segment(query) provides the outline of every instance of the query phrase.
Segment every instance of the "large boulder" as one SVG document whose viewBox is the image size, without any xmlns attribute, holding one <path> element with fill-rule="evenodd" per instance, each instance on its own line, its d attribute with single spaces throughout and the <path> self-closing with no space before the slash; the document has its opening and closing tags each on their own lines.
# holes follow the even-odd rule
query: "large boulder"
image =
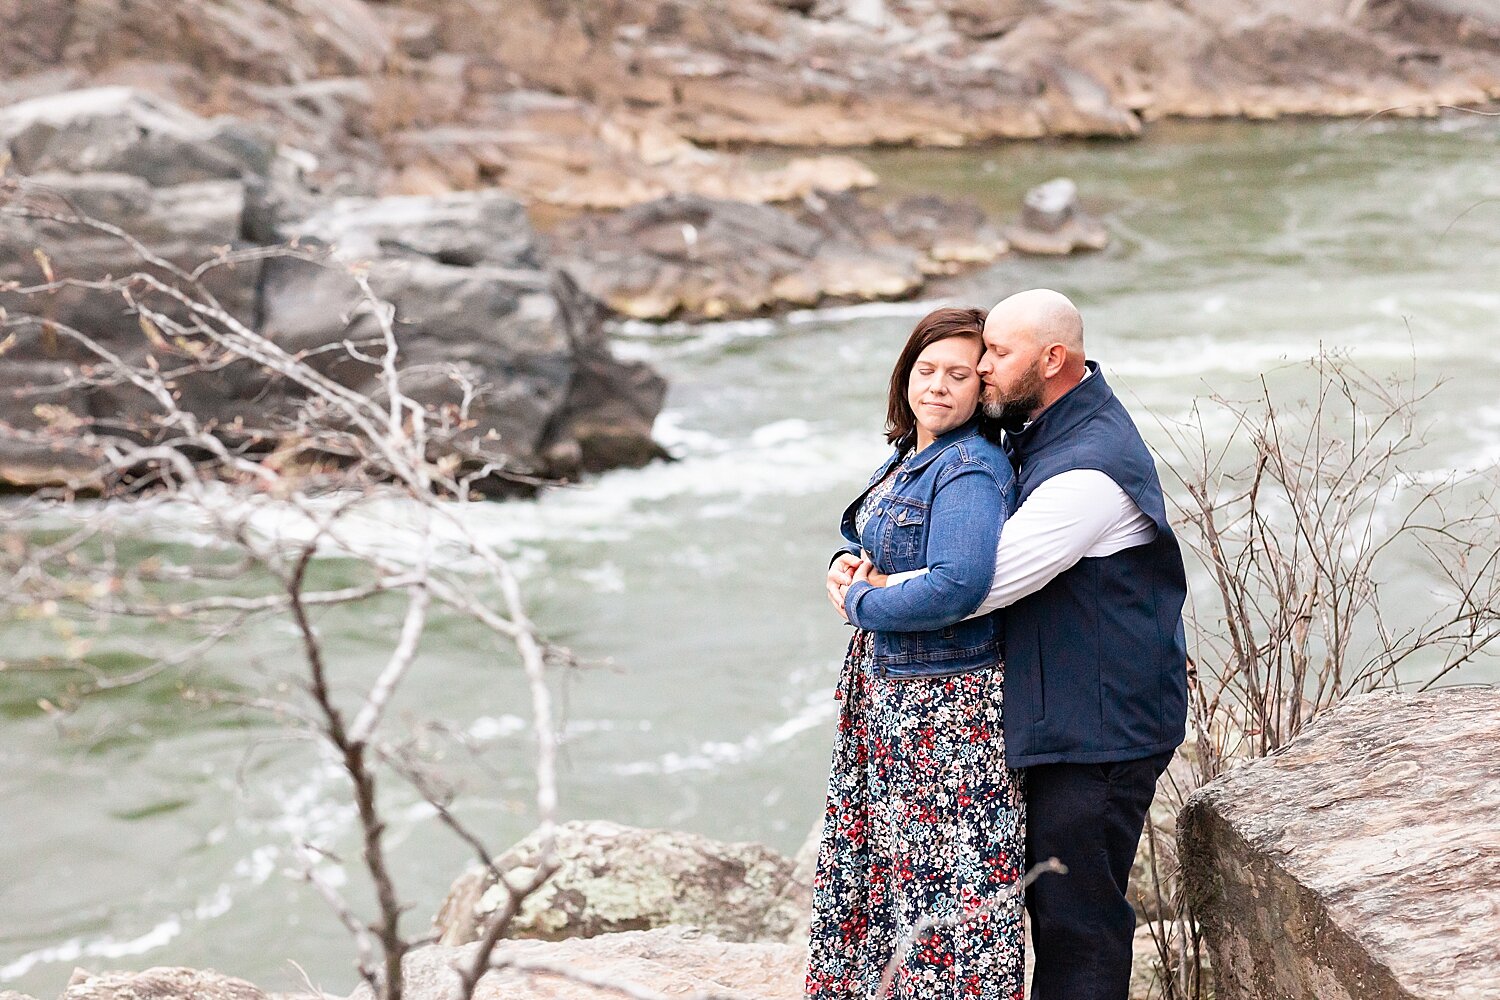
<svg viewBox="0 0 1500 1000">
<path fill-rule="evenodd" d="M 80 970 L 75 971 L 60 1000 L 269 1000 L 266 993 L 248 982 L 212 971 L 178 967 L 154 967 L 141 972 L 110 972 L 95 974 Z"/>
<path fill-rule="evenodd" d="M 682 928 L 665 928 L 554 942 L 524 940 L 502 941 L 492 956 L 492 964 L 507 963 L 522 967 L 490 972 L 478 983 L 473 1000 L 595 1000 L 621 996 L 621 990 L 589 985 L 586 980 L 611 982 L 656 996 L 675 997 L 731 996 L 745 1000 L 794 1000 L 801 997 L 807 961 L 806 947 L 767 942 L 747 943 L 725 941 Z M 403 962 L 409 1000 L 450 1000 L 459 981 L 457 970 L 472 962 L 476 944 L 463 947 L 431 946 L 412 951 Z M 528 963 L 554 969 L 564 969 L 580 978 L 520 970 Z M 349 1000 L 373 1000 L 369 987 L 361 984 Z"/>
<path fill-rule="evenodd" d="M 725 843 L 682 832 L 631 828 L 603 820 L 566 823 L 558 829 L 556 851 L 560 869 L 526 900 L 507 935 L 556 940 L 675 925 L 696 928 L 728 941 L 785 940 L 801 916 L 798 899 L 781 896 L 794 871 L 792 862 L 771 849 L 755 843 Z M 494 882 L 487 869 L 474 868 L 454 883 L 434 922 L 441 945 L 461 945 L 481 938 L 506 891 Z M 501 872 L 525 873 L 539 863 L 540 839 L 534 834 L 496 860 Z"/>
<path fill-rule="evenodd" d="M 8 150 L 13 168 L 22 174 L 103 172 L 133 175 L 155 186 L 264 176 L 269 172 L 275 153 L 274 143 L 261 132 L 233 119 L 210 121 L 142 91 L 126 87 L 100 87 L 36 98 L 0 109 L 0 141 Z"/>
<path fill-rule="evenodd" d="M 1500 866 L 1500 690 L 1454 689 L 1420 694 L 1377 694 L 1358 697 L 1331 711 L 1273 756 L 1236 768 L 1194 793 L 1180 819 L 1179 835 L 1186 889 L 1212 952 L 1217 995 L 1228 1000 L 1360 998 L 1493 1000 L 1500 995 Z"/>
<path fill-rule="evenodd" d="M 304 243 L 327 243 L 341 268 L 289 258 L 268 262 L 262 293 L 261 324 L 266 334 L 294 352 L 320 352 L 316 363 L 356 388 L 375 394 L 381 390 L 379 370 L 344 353 L 321 351 L 346 340 L 368 342 L 379 333 L 346 266 L 367 267 L 371 291 L 395 307 L 395 333 L 406 373 L 405 392 L 421 402 L 436 406 L 467 404 L 471 425 L 463 436 L 494 441 L 526 473 L 566 477 L 622 465 L 640 465 L 664 454 L 651 438 L 651 427 L 664 399 L 665 382 L 647 366 L 612 356 L 597 305 L 568 277 L 543 268 L 535 236 L 519 203 L 499 191 L 430 196 L 340 200 L 304 220 L 284 225 L 280 235 Z"/>
</svg>

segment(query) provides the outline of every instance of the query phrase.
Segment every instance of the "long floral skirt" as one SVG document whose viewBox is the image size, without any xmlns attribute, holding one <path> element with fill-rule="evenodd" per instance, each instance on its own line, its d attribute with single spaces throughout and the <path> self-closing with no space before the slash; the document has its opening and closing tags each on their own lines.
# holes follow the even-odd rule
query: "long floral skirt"
<svg viewBox="0 0 1500 1000">
<path fill-rule="evenodd" d="M 888 679 L 873 675 L 871 634 L 858 629 L 851 641 L 836 696 L 842 701 L 813 891 L 809 967 L 804 995 L 819 1000 L 875 1000 L 882 974 L 898 946 L 924 914 L 940 919 L 976 911 L 1004 896 L 1022 874 L 1024 862 L 1024 803 L 1021 773 L 1005 768 L 1001 716 L 1003 669 L 1001 665 L 947 678 Z M 954 928 L 940 929 L 915 942 L 895 977 L 890 995 L 901 1000 L 1022 1000 L 1024 969 L 1022 901 L 1019 895 Z"/>
</svg>

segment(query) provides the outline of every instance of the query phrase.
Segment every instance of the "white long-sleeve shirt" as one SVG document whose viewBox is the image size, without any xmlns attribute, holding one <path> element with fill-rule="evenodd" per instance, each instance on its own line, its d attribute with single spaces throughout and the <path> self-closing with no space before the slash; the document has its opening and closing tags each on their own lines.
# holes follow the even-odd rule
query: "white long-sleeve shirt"
<svg viewBox="0 0 1500 1000">
<path fill-rule="evenodd" d="M 1077 469 L 1058 474 L 1040 483 L 1002 527 L 997 549 L 996 572 L 990 592 L 970 617 L 1005 607 L 1037 591 L 1085 557 L 1101 557 L 1151 541 L 1157 532 L 1154 523 L 1105 472 L 1090 469 Z M 926 568 L 890 576 L 886 586 L 893 586 L 927 572 Z"/>
</svg>

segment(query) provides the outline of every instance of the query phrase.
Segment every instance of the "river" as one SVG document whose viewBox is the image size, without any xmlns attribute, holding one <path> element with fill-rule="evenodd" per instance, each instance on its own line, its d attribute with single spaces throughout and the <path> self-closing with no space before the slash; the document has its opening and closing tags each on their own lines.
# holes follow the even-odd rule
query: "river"
<svg viewBox="0 0 1500 1000">
<path fill-rule="evenodd" d="M 537 621 L 586 662 L 557 682 L 565 719 L 562 814 L 676 828 L 795 851 L 818 814 L 832 735 L 832 689 L 847 634 L 820 594 L 838 514 L 882 455 L 883 383 L 900 342 L 930 302 L 805 312 L 776 320 L 620 332 L 620 350 L 658 365 L 673 387 L 657 431 L 679 460 L 612 474 L 535 500 L 484 505 L 469 512 L 473 527 L 515 556 Z M 880 151 L 865 156 L 892 192 L 931 190 L 968 196 L 1004 218 L 1030 185 L 1066 174 L 1115 235 L 1107 252 L 1068 259 L 1010 259 L 954 283 L 949 298 L 982 305 L 1034 284 L 1062 289 L 1085 311 L 1089 348 L 1132 410 L 1175 420 L 1201 395 L 1244 390 L 1263 374 L 1284 391 L 1298 391 L 1297 363 L 1326 345 L 1375 372 L 1445 381 L 1426 410 L 1437 426 L 1421 458 L 1428 469 L 1489 468 L 1500 462 L 1500 263 L 1494 235 L 1500 227 L 1500 131 L 1492 118 L 1457 116 L 1437 121 L 1154 125 L 1142 142 L 1014 144 L 980 151 Z M 354 986 L 349 940 L 312 890 L 286 876 L 293 837 L 310 836 L 356 858 L 351 812 L 336 772 L 315 748 L 245 710 L 182 699 L 182 685 L 225 693 L 262 691 L 285 681 L 296 664 L 291 633 L 270 628 L 214 652 L 188 674 L 116 692 L 57 722 L 36 707 L 48 684 L 15 672 L 0 680 L 0 987 L 55 996 L 76 965 L 97 969 L 167 964 L 211 967 L 281 990 L 310 981 L 339 994 Z M 482 754 L 451 763 L 464 782 L 462 813 L 502 846 L 529 830 L 525 691 L 472 627 L 440 619 L 422 649 L 421 674 L 390 720 L 392 734 L 435 743 L 455 732 Z M 388 800 L 397 877 L 415 904 L 406 927 L 420 930 L 466 856 L 413 795 L 393 787 Z M 378 662 L 400 610 L 392 606 L 363 617 L 329 615 L 320 627 L 350 671 Z M 33 656 L 58 638 L 47 621 L 0 625 L 10 655 Z M 1431 600 L 1432 581 L 1417 573 L 1392 582 L 1392 600 Z M 169 529 L 141 527 L 139 553 L 184 544 Z M 119 633 L 90 655 L 128 657 L 139 636 Z M 1500 671 L 1486 661 L 1454 679 L 1494 683 Z M 333 558 L 317 568 L 322 583 L 344 579 L 349 568 Z"/>
</svg>

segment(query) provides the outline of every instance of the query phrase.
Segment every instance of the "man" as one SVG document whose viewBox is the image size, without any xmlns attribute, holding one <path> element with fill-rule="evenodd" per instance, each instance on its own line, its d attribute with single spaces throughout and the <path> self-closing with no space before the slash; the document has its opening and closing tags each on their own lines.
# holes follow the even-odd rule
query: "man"
<svg viewBox="0 0 1500 1000">
<path fill-rule="evenodd" d="M 1128 992 L 1135 917 L 1124 893 L 1157 779 L 1184 738 L 1187 705 L 1185 644 L 1181 614 L 1187 590 L 1180 550 L 1168 524 L 1156 467 L 1137 429 L 1093 362 L 1085 361 L 1082 318 L 1069 299 L 1054 291 L 1035 288 L 1006 298 L 990 312 L 984 330 L 985 352 L 979 366 L 985 412 L 1004 421 L 1018 469 L 1019 507 L 1002 528 L 992 591 L 974 614 L 1005 608 L 1004 725 L 1008 766 L 1026 769 L 1028 867 L 1055 855 L 1069 868 L 1067 876 L 1045 875 L 1027 893 L 1035 953 L 1033 1000 L 1124 1000 Z M 843 555 L 829 569 L 829 589 L 837 607 L 858 562 Z M 893 585 L 914 574 L 884 579 L 873 573 L 871 583 Z"/>
</svg>

